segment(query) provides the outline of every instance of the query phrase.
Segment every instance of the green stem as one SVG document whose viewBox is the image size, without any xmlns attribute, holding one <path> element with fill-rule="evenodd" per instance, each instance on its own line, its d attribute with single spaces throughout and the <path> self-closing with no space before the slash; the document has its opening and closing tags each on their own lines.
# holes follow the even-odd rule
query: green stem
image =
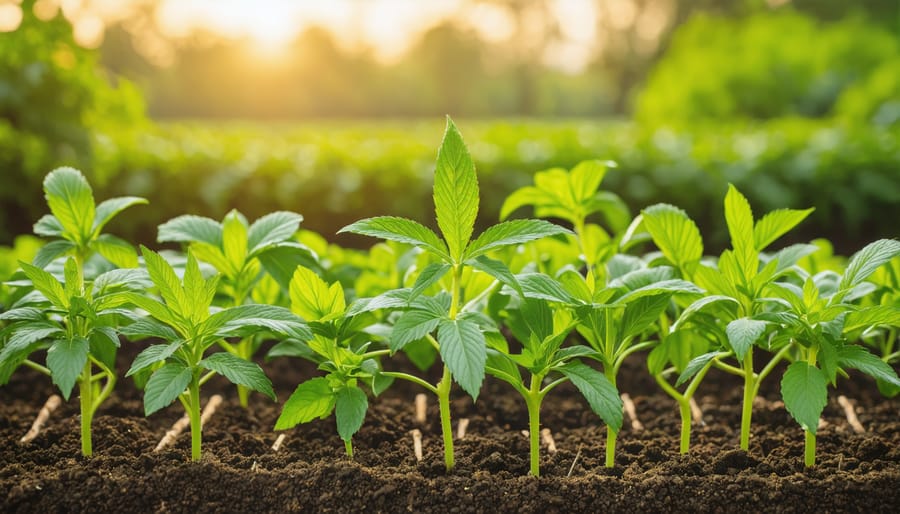
<svg viewBox="0 0 900 514">
<path fill-rule="evenodd" d="M 617 436 L 617 431 L 613 429 L 610 425 L 607 425 L 606 447 L 605 452 L 605 467 L 609 468 L 613 468 L 615 464 L 615 452 Z M 614 387 L 616 386 L 616 375 L 611 369 L 605 369 L 605 375 Z"/>
<path fill-rule="evenodd" d="M 199 462 L 201 455 L 202 432 L 200 406 L 200 394 L 199 377 L 196 372 L 192 377 L 189 388 L 190 392 L 189 405 L 190 405 L 189 414 L 191 433 L 191 460 L 194 462 Z"/>
<path fill-rule="evenodd" d="M 249 361 L 252 359 L 252 347 L 250 338 L 244 338 L 237 343 L 236 348 L 238 356 Z M 237 384 L 237 390 L 240 406 L 246 409 L 249 404 L 249 399 L 250 389 L 243 385 Z"/>
<path fill-rule="evenodd" d="M 752 413 L 753 401 L 756 389 L 756 377 L 753 370 L 753 360 L 752 349 L 749 349 L 744 359 L 743 363 L 744 381 L 745 379 L 743 394 L 740 436 L 740 448 L 746 451 L 749 451 L 749 442 Z"/>
<path fill-rule="evenodd" d="M 530 456 L 530 474 L 538 478 L 540 474 L 540 408 L 543 396 L 540 388 L 543 376 L 538 375 L 532 375 L 530 387 L 528 393 L 525 397 L 529 420 Z"/>
<path fill-rule="evenodd" d="M 37 371 L 48 376 L 52 376 L 50 370 L 46 367 L 27 359 L 22 362 L 25 366 Z"/>
<path fill-rule="evenodd" d="M 804 444 L 804 461 L 806 467 L 814 467 L 816 460 L 816 435 L 809 430 L 805 430 L 804 433 L 805 437 Z"/>
<path fill-rule="evenodd" d="M 680 453 L 681 455 L 685 455 L 689 453 L 690 446 L 692 415 L 691 416 L 690 401 L 687 399 L 683 399 L 678 402 L 681 420 Z"/>
<path fill-rule="evenodd" d="M 445 364 L 443 375 L 441 380 L 436 387 L 436 392 L 439 402 L 441 425 L 444 447 L 445 466 L 448 473 L 454 466 L 454 455 L 450 408 L 450 394 L 452 382 L 452 378 L 449 369 Z"/>
<path fill-rule="evenodd" d="M 91 427 L 93 415 L 93 386 L 91 378 L 92 372 L 92 364 L 89 359 L 83 370 L 79 385 L 80 401 L 81 433 L 82 456 L 88 457 L 92 457 L 92 438 Z"/>
<path fill-rule="evenodd" d="M 401 372 L 392 372 L 384 371 L 382 375 L 395 378 L 409 381 L 421 386 L 436 395 L 438 394 L 438 389 L 433 385 L 427 382 L 416 376 Z"/>
<path fill-rule="evenodd" d="M 348 439 L 349 440 L 344 440 L 345 450 L 345 452 L 349 460 L 353 460 L 353 451 L 352 440 Z"/>
</svg>

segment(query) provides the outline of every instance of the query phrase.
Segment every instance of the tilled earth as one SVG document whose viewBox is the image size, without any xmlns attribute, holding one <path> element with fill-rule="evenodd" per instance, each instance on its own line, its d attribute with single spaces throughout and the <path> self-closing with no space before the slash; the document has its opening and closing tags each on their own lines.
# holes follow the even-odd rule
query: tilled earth
<svg viewBox="0 0 900 514">
<path fill-rule="evenodd" d="M 55 412 L 40 436 L 28 446 L 18 444 L 48 396 L 56 392 L 47 378 L 23 368 L 0 392 L 0 501 L 5 512 L 562 512 L 900 512 L 900 400 L 883 400 L 870 380 L 856 376 L 840 383 L 826 408 L 818 439 L 818 466 L 810 471 L 802 466 L 803 433 L 778 402 L 778 371 L 763 385 L 763 398 L 755 407 L 750 452 L 737 450 L 741 383 L 712 371 L 696 397 L 704 415 L 704 425 L 694 427 L 691 454 L 678 455 L 679 417 L 674 401 L 662 393 L 637 359 L 624 367 L 618 385 L 632 397 L 644 429 L 636 432 L 627 421 L 619 436 L 615 469 L 603 468 L 605 428 L 571 387 L 560 386 L 545 400 L 541 425 L 551 429 L 558 451 L 553 454 L 542 448 L 541 479 L 528 476 L 527 416 L 523 402 L 509 387 L 489 378 L 476 404 L 460 393 L 453 399 L 454 423 L 464 417 L 470 420 L 466 437 L 456 442 L 457 467 L 449 475 L 444 471 L 437 406 L 431 397 L 425 425 L 415 423 L 413 402 L 416 386 L 398 383 L 381 397 L 373 399 L 365 424 L 354 440 L 355 459 L 347 460 L 332 418 L 291 429 L 277 454 L 271 447 L 279 434 L 272 431 L 281 406 L 255 394 L 248 411 L 239 407 L 232 387 L 219 378 L 208 383 L 203 394 L 222 393 L 226 400 L 204 428 L 202 463 L 189 463 L 189 432 L 182 433 L 173 447 L 153 453 L 156 443 L 183 413 L 179 403 L 145 419 L 140 394 L 129 380 L 123 378 L 94 421 L 94 458 L 80 458 L 77 392 Z M 313 366 L 281 358 L 265 365 L 283 402 L 297 383 L 316 374 Z M 854 434 L 836 400 L 838 393 L 852 398 L 866 433 Z M 424 435 L 424 460 L 416 462 L 410 431 L 418 427 Z"/>
</svg>

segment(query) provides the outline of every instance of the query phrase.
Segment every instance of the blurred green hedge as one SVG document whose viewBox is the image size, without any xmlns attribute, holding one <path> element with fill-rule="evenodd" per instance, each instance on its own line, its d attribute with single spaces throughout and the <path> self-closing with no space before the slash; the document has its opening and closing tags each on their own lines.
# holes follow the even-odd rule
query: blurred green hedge
<svg viewBox="0 0 900 514">
<path fill-rule="evenodd" d="M 781 207 L 816 207 L 816 212 L 797 231 L 795 238 L 831 237 L 839 250 L 847 254 L 873 238 L 900 236 L 900 133 L 898 129 L 796 119 L 782 119 L 756 123 L 695 125 L 689 129 L 651 128 L 625 122 L 561 121 L 458 121 L 479 169 L 482 196 L 481 225 L 495 222 L 502 201 L 509 192 L 532 181 L 532 173 L 552 166 L 569 167 L 586 158 L 614 159 L 620 164 L 606 176 L 604 187 L 621 195 L 634 211 L 659 201 L 680 205 L 702 226 L 710 250 L 723 245 L 727 234 L 710 230 L 722 226 L 722 201 L 728 182 L 736 184 L 748 197 L 758 213 Z M 345 122 L 274 125 L 187 123 L 161 124 L 121 138 L 108 137 L 94 146 L 94 166 L 86 171 L 100 198 L 125 194 L 144 196 L 152 201 L 115 221 L 110 231 L 140 242 L 154 242 L 157 225 L 178 214 L 191 213 L 220 218 L 233 207 L 253 218 L 280 208 L 304 213 L 304 225 L 348 246 L 372 243 L 333 235 L 341 227 L 362 217 L 386 214 L 408 216 L 426 222 L 432 218 L 431 175 L 444 120 L 424 122 Z M 19 217 L 23 223 L 11 227 L 25 233 L 42 212 L 42 203 L 16 202 L 40 196 L 40 176 L 5 185 L 14 193 L 4 197 L 2 209 L 9 217 Z M 0 132 L 0 155 L 22 144 Z M 7 225 L 1 243 L 7 244 L 13 234 Z"/>
</svg>

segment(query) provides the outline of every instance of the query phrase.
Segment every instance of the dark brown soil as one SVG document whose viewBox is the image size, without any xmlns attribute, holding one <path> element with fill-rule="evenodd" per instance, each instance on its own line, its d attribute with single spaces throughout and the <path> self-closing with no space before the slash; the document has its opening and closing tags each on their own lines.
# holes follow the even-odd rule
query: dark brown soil
<svg viewBox="0 0 900 514">
<path fill-rule="evenodd" d="M 489 379 L 476 405 L 460 394 L 453 404 L 455 419 L 470 418 L 468 435 L 456 445 L 457 468 L 449 475 L 444 472 L 436 403 L 430 399 L 428 424 L 418 427 L 413 418 L 414 386 L 401 384 L 373 401 L 366 423 L 354 441 L 356 459 L 348 462 L 331 418 L 292 429 L 279 453 L 271 451 L 279 405 L 254 395 L 249 412 L 238 407 L 232 388 L 222 381 L 210 381 L 203 393 L 221 392 L 227 399 L 204 430 L 203 462 L 189 463 L 189 434 L 181 435 L 173 448 L 153 454 L 157 441 L 183 413 L 178 404 L 145 419 L 140 397 L 130 381 L 123 378 L 114 396 L 102 407 L 94 424 L 94 458 L 81 459 L 76 395 L 56 412 L 42 434 L 28 447 L 17 444 L 52 390 L 48 379 L 23 369 L 0 391 L 0 500 L 6 512 L 445 512 L 844 512 L 900 512 L 900 400 L 882 400 L 869 380 L 857 377 L 839 384 L 838 391 L 855 400 L 866 434 L 854 434 L 833 398 L 823 416 L 828 425 L 819 431 L 818 467 L 810 471 L 802 466 L 803 440 L 801 430 L 777 403 L 778 376 L 771 377 L 763 390 L 768 402 L 755 409 L 750 453 L 737 450 L 740 390 L 738 381 L 711 373 L 697 397 L 707 425 L 695 427 L 691 455 L 678 456 L 679 419 L 673 401 L 660 392 L 637 361 L 622 371 L 620 389 L 631 394 L 646 430 L 638 433 L 626 426 L 620 434 L 615 469 L 602 468 L 605 429 L 571 388 L 560 387 L 546 400 L 542 420 L 553 432 L 559 451 L 552 455 L 543 450 L 541 479 L 525 476 L 528 468 L 525 406 L 509 387 Z M 265 365 L 283 401 L 300 381 L 316 373 L 310 365 L 284 359 Z M 424 461 L 416 463 L 409 431 L 420 427 L 424 435 Z"/>
</svg>

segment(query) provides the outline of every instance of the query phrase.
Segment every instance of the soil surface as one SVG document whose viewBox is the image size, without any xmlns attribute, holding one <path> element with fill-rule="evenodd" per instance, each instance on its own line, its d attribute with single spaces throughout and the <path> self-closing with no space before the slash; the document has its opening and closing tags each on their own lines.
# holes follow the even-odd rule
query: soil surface
<svg viewBox="0 0 900 514">
<path fill-rule="evenodd" d="M 802 465 L 803 434 L 778 401 L 779 370 L 766 381 L 754 413 L 750 452 L 737 450 L 741 388 L 738 379 L 711 371 L 696 397 L 703 412 L 704 425 L 694 427 L 691 454 L 678 455 L 679 416 L 675 403 L 658 388 L 637 358 L 623 367 L 618 386 L 632 397 L 644 429 L 636 432 L 627 421 L 619 436 L 615 468 L 602 467 L 606 429 L 571 387 L 561 386 L 548 396 L 542 414 L 542 426 L 551 429 L 558 451 L 552 455 L 543 447 L 540 479 L 528 476 L 527 416 L 523 401 L 506 385 L 489 378 L 476 404 L 458 392 L 453 402 L 454 424 L 463 417 L 470 419 L 466 437 L 456 442 L 457 467 L 448 475 L 444 470 L 436 400 L 429 397 L 428 420 L 423 426 L 414 421 L 413 397 L 421 390 L 401 382 L 374 400 L 361 432 L 354 439 L 355 459 L 347 460 L 332 418 L 291 429 L 277 454 L 271 448 L 279 434 L 272 431 L 281 406 L 260 395 L 252 396 L 249 410 L 241 409 L 231 386 L 218 377 L 204 387 L 203 395 L 222 393 L 226 400 L 204 428 L 202 462 L 189 463 L 189 432 L 180 435 L 174 446 L 156 453 L 152 449 L 183 412 L 178 403 L 145 419 L 140 394 L 129 379 L 121 379 L 115 393 L 100 409 L 94 423 L 94 458 L 81 458 L 77 392 L 56 411 L 38 438 L 29 445 L 18 444 L 48 396 L 56 391 L 44 376 L 22 368 L 0 392 L 0 504 L 5 512 L 570 512 L 900 512 L 900 400 L 883 400 L 870 380 L 854 375 L 831 391 L 818 438 L 818 466 L 808 470 Z M 290 358 L 264 364 L 283 403 L 299 382 L 317 374 L 313 366 Z M 854 433 L 836 400 L 839 393 L 853 400 L 866 433 Z M 410 431 L 417 427 L 423 432 L 424 460 L 416 462 Z M 130 355 L 118 364 L 123 375 Z"/>
</svg>

